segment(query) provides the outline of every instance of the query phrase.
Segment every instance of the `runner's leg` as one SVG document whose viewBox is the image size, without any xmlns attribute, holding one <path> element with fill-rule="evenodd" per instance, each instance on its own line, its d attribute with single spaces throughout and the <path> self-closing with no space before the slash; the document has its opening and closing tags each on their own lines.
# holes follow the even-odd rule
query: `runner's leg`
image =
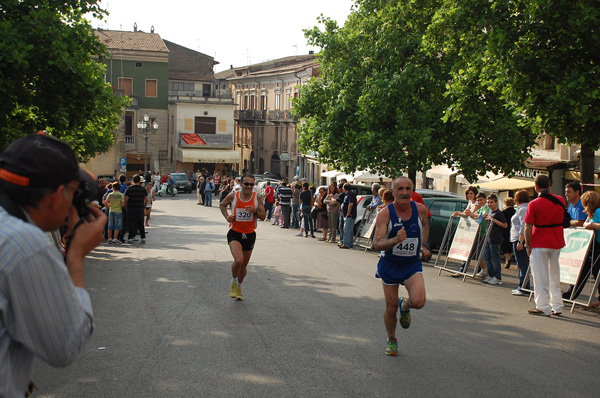
<svg viewBox="0 0 600 398">
<path fill-rule="evenodd" d="M 426 298 L 424 280 L 422 273 L 416 273 L 407 280 L 405 281 L 404 285 L 408 292 L 408 297 L 405 301 L 404 310 L 408 310 L 412 308 L 418 309 L 422 308 L 425 304 Z"/>
<path fill-rule="evenodd" d="M 384 315 L 384 321 L 387 333 L 389 338 L 395 338 L 395 333 L 397 321 L 398 303 L 398 291 L 399 285 L 388 285 L 382 284 L 383 288 L 386 305 L 386 309 Z"/>
</svg>

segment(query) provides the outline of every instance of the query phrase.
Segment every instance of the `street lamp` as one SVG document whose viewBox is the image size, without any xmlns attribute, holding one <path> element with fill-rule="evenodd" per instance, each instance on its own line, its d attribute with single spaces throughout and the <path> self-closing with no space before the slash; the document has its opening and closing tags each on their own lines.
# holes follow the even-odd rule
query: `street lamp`
<svg viewBox="0 0 600 398">
<path fill-rule="evenodd" d="M 148 133 L 150 132 L 154 134 L 158 131 L 158 124 L 155 119 L 151 126 L 148 122 L 149 122 L 150 118 L 147 112 L 146 112 L 142 120 L 138 120 L 137 125 L 139 132 L 144 134 L 145 144 L 144 170 L 144 175 L 146 175 L 148 170 L 147 157 L 148 149 L 147 151 L 148 141 Z"/>
</svg>

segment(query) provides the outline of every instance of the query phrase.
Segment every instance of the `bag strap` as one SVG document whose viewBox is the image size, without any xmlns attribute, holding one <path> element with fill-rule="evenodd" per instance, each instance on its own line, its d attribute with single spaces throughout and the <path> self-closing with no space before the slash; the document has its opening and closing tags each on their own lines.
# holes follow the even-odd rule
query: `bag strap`
<svg viewBox="0 0 600 398">
<path fill-rule="evenodd" d="M 559 200 L 554 196 L 546 192 L 540 193 L 540 197 L 544 198 L 549 200 L 555 204 L 559 205 L 563 210 L 566 214 L 566 209 L 565 207 L 560 200 Z M 551 228 L 562 227 L 564 226 L 563 222 L 558 224 L 540 225 L 533 225 L 537 227 L 538 228 Z"/>
</svg>

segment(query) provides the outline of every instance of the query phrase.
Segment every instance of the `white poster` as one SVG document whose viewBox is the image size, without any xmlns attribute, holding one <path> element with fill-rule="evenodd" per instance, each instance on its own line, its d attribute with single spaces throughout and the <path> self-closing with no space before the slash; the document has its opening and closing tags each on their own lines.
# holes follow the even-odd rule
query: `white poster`
<svg viewBox="0 0 600 398">
<path fill-rule="evenodd" d="M 460 219 L 448 255 L 449 258 L 463 261 L 467 261 L 471 250 L 477 237 L 479 226 L 476 219 L 468 217 L 460 217 Z"/>
<path fill-rule="evenodd" d="M 560 279 L 562 283 L 575 284 L 577 280 L 580 270 L 585 261 L 587 252 L 593 237 L 594 231 L 588 230 L 581 228 L 569 228 L 564 229 L 565 247 L 561 250 L 559 259 L 560 269 Z"/>
</svg>

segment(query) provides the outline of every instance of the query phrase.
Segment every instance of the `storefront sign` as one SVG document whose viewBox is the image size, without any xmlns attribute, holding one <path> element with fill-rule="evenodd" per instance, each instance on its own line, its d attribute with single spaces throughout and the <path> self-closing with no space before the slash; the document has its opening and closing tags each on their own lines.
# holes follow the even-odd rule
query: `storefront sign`
<svg viewBox="0 0 600 398">
<path fill-rule="evenodd" d="M 226 148 L 231 149 L 233 146 L 233 134 L 207 134 L 185 133 L 180 133 L 180 145 L 201 146 L 209 146 L 213 148 Z"/>
</svg>

